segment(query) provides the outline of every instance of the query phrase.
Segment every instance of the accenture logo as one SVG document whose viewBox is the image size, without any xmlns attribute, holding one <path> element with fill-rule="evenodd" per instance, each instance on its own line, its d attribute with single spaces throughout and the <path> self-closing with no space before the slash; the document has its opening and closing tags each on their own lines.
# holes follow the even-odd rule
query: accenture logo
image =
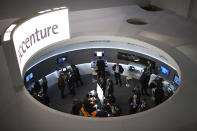
<svg viewBox="0 0 197 131">
<path fill-rule="evenodd" d="M 42 40 L 47 38 L 53 35 L 55 35 L 59 33 L 58 29 L 58 25 L 56 24 L 46 27 L 42 28 L 43 29 L 38 29 L 36 28 L 34 33 L 33 33 L 24 39 L 19 46 L 18 50 L 17 54 L 18 52 L 18 55 L 20 63 L 21 63 L 21 60 L 23 56 L 27 51 L 28 50 L 34 45 L 32 44 L 36 44 L 38 42 L 42 41 Z"/>
</svg>

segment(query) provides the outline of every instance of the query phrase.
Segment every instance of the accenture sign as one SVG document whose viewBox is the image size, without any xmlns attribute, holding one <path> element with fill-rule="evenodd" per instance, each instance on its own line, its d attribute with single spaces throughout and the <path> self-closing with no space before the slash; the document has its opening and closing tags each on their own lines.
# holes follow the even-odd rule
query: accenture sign
<svg viewBox="0 0 197 131">
<path fill-rule="evenodd" d="M 31 56 L 40 50 L 48 46 L 49 45 L 59 41 L 65 40 L 70 38 L 69 24 L 68 13 L 68 9 L 67 8 L 63 9 L 57 10 L 41 14 L 28 20 L 17 26 L 13 33 L 13 41 L 16 53 L 21 75 L 25 64 Z"/>
</svg>

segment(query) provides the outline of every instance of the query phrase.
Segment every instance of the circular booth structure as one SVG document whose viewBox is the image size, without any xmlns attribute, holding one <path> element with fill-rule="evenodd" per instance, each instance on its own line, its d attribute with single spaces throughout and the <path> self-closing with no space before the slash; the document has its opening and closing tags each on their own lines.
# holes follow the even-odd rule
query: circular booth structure
<svg viewBox="0 0 197 131">
<path fill-rule="evenodd" d="M 97 64 L 96 64 L 100 57 L 105 61 L 105 79 L 109 78 L 114 82 L 113 91 L 113 95 L 117 102 L 110 103 L 110 107 L 114 107 L 111 105 L 117 105 L 122 110 L 121 115 L 129 115 L 130 106 L 128 102 L 129 98 L 135 94 L 134 89 L 138 88 L 140 94 L 143 88 L 141 82 L 140 82 L 145 68 L 147 68 L 147 64 L 151 64 L 151 71 L 148 82 L 149 87 L 157 77 L 163 79 L 163 101 L 164 101 L 174 94 L 180 83 L 180 74 L 178 74 L 179 69 L 175 62 L 171 57 L 161 50 L 146 43 L 132 39 L 124 38 L 122 42 L 117 40 L 121 39 L 117 37 L 105 37 L 105 39 L 101 36 L 90 37 L 86 36 L 86 37 L 77 38 L 77 43 L 71 40 L 55 44 L 51 48 L 49 47 L 46 52 L 40 52 L 36 54 L 26 63 L 24 80 L 26 88 L 32 93 L 32 89 L 34 89 L 34 82 L 38 80 L 42 84 L 42 77 L 45 76 L 48 81 L 49 91 L 48 95 L 52 103 L 41 102 L 52 108 L 69 114 L 72 110 L 73 102 L 79 100 L 82 104 L 86 95 L 94 91 L 98 94 L 93 97 L 98 99 L 101 104 L 98 108 L 98 102 L 95 102 L 97 114 L 107 105 L 106 98 L 108 98 L 108 94 L 106 90 L 101 87 L 104 90 L 99 91 L 97 83 L 99 83 Z M 58 89 L 58 80 L 60 73 L 66 74 L 71 71 L 72 73 L 71 64 L 76 65 L 81 75 L 81 78 L 84 84 L 80 88 L 76 88 L 75 82 L 74 84 L 76 96 L 72 97 L 69 94 L 69 90 L 65 89 L 66 98 L 62 100 L 60 97 L 60 92 Z M 115 84 L 114 72 L 111 68 L 118 62 L 123 67 L 124 71 L 121 75 L 122 83 L 123 83 L 121 87 Z M 147 89 L 150 96 L 140 95 L 139 102 L 140 101 L 145 99 L 149 105 L 148 109 L 149 109 L 155 106 L 155 95 L 154 93 L 156 88 Z M 81 41 L 81 39 L 89 39 L 89 41 Z M 109 112 L 107 116 L 113 116 Z M 32 95 L 39 100 L 39 98 Z"/>
<path fill-rule="evenodd" d="M 64 26 L 65 20 L 61 14 L 58 18 L 62 18 L 64 19 L 55 19 L 47 23 L 41 19 L 37 19 L 33 22 L 31 18 L 27 18 L 25 22 L 27 22 L 23 28 L 23 24 L 12 24 L 6 31 L 3 37 L 4 38 L 2 46 L 4 52 L 10 52 L 5 54 L 5 56 L 14 92 L 17 99 L 17 104 L 20 103 L 22 105 L 17 109 L 22 115 L 20 119 L 24 121 L 31 127 L 36 130 L 36 126 L 31 126 L 31 122 L 25 121 L 26 118 L 32 117 L 36 124 L 40 128 L 55 130 L 55 129 L 68 130 L 77 130 L 81 129 L 94 130 L 131 130 L 129 128 L 147 130 L 159 129 L 160 128 L 151 126 L 152 122 L 158 125 L 161 124 L 162 129 L 164 130 L 168 129 L 168 125 L 170 124 L 173 130 L 182 127 L 177 124 L 174 126 L 174 122 L 179 120 L 184 123 L 184 119 L 179 119 L 180 114 L 185 117 L 192 116 L 191 114 L 184 114 L 186 108 L 193 107 L 193 104 L 189 103 L 185 107 L 181 101 L 192 100 L 186 96 L 195 96 L 193 85 L 189 88 L 189 85 L 194 84 L 195 78 L 189 79 L 190 74 L 193 77 L 192 71 L 194 71 L 188 67 L 194 67 L 192 63 L 185 57 L 181 54 L 174 54 L 164 47 L 161 49 L 145 42 L 130 38 L 117 36 L 81 36 L 70 39 L 70 37 L 68 25 Z M 26 88 L 30 89 L 34 84 L 34 80 L 40 80 L 44 76 L 46 76 L 48 82 L 49 90 L 56 89 L 50 85 L 56 84 L 60 72 L 69 69 L 69 64 L 74 64 L 78 67 L 82 77 L 88 75 L 87 79 L 81 78 L 84 80 L 84 84 L 88 83 L 87 80 L 93 85 L 89 91 L 93 89 L 97 91 L 96 79 L 94 77 L 96 70 L 94 67 L 95 62 L 98 58 L 95 54 L 101 55 L 102 59 L 106 60 L 106 77 L 110 77 L 114 82 L 114 76 L 111 68 L 114 63 L 118 62 L 123 66 L 124 71 L 121 77 L 123 81 L 123 87 L 114 86 L 114 90 L 118 91 L 122 90 L 131 91 L 134 86 L 132 84 L 136 82 L 141 76 L 147 63 L 151 63 L 153 69 L 152 74 L 153 79 L 158 76 L 163 78 L 163 87 L 165 91 L 164 95 L 170 98 L 158 106 L 157 106 L 141 113 L 137 113 L 132 115 L 123 114 L 127 116 L 104 118 L 99 118 L 81 117 L 69 114 L 68 113 L 70 110 L 65 113 L 64 109 L 56 108 L 52 109 L 45 106 L 33 98 L 26 89 Z M 53 9 L 42 12 L 39 16 L 44 15 L 44 19 L 49 18 L 54 18 L 50 15 L 46 14 L 66 9 L 64 8 Z M 81 95 L 79 90 L 83 90 L 85 87 L 79 87 L 75 93 Z M 25 27 L 31 27 L 28 22 L 32 23 L 32 28 L 26 32 Z M 181 58 L 190 64 L 187 66 L 179 59 Z M 180 87 L 188 86 L 188 88 L 179 88 L 180 80 L 182 81 Z M 42 23 L 41 27 L 33 26 L 39 23 Z M 41 33 L 45 32 L 47 36 L 45 39 Z M 68 10 L 62 14 L 68 16 Z M 63 101 L 69 100 L 69 94 Z M 44 120 L 47 125 L 40 125 Z M 14 39 L 18 36 L 24 36 L 19 39 Z M 187 120 L 187 126 L 191 124 L 191 122 Z M 130 96 L 132 92 L 125 92 Z M 192 112 L 194 112 L 196 108 L 191 108 Z M 17 129 L 26 129 L 22 127 L 17 127 Z M 59 91 L 56 97 L 60 97 Z M 87 89 L 84 94 L 88 94 Z M 115 96 L 120 92 L 115 92 Z M 138 124 L 142 122 L 145 125 Z M 172 59 L 176 57 L 176 61 Z M 77 123 L 77 126 L 72 123 Z M 128 102 L 125 103 L 129 106 Z"/>
</svg>

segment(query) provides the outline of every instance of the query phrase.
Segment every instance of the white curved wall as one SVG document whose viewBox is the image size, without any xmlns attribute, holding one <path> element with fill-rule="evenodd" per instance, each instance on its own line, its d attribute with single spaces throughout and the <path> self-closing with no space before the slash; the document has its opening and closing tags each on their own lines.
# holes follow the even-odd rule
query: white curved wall
<svg viewBox="0 0 197 131">
<path fill-rule="evenodd" d="M 179 91 L 167 101 L 159 106 L 142 113 L 118 118 L 108 118 L 104 119 L 100 118 L 93 119 L 91 118 L 74 116 L 50 109 L 42 105 L 32 98 L 25 89 L 24 87 L 17 87 L 13 86 L 13 81 L 11 81 L 11 75 L 15 75 L 15 72 L 10 72 L 7 62 L 6 55 L 9 56 L 9 50 L 4 50 L 0 46 L 0 52 L 1 66 L 0 70 L 1 90 L 0 101 L 1 107 L 0 114 L 1 122 L 0 124 L 1 130 L 21 131 L 32 130 L 52 131 L 56 130 L 63 131 L 67 130 L 72 131 L 84 130 L 88 131 L 92 130 L 97 131 L 122 130 L 126 131 L 135 130 L 139 130 L 143 131 L 146 130 L 151 131 L 155 130 L 166 131 L 180 131 L 182 130 L 195 131 L 197 127 L 196 124 L 197 118 L 196 114 L 197 106 L 194 102 L 196 97 L 197 88 L 196 87 L 196 73 L 197 75 L 196 65 L 192 60 L 181 52 L 174 46 L 169 44 L 170 43 L 166 39 L 158 41 L 151 39 L 146 39 L 137 33 L 143 30 L 154 31 L 160 34 L 162 34 L 164 30 L 169 34 L 176 34 L 177 38 L 183 37 L 186 42 L 192 42 L 189 40 L 196 40 L 196 37 L 188 37 L 192 35 L 185 33 L 186 26 L 190 24 L 193 30 L 190 30 L 191 34 L 196 34 L 195 27 L 191 24 L 180 19 L 175 16 L 170 16 L 164 12 L 154 14 L 145 12 L 135 7 L 130 7 L 108 9 L 104 9 L 87 11 L 81 12 L 83 11 L 73 13 L 72 24 L 72 36 L 90 35 L 94 34 L 99 35 L 103 35 L 120 36 L 136 38 L 156 46 L 162 49 L 175 59 L 180 68 L 182 81 Z M 126 19 L 132 17 L 139 17 L 148 18 L 150 25 L 141 27 L 132 26 L 125 23 L 125 19 Z M 173 28 L 166 26 L 170 24 L 177 27 Z M 180 26 L 173 25 L 174 22 L 178 23 L 179 21 Z M 167 22 L 161 24 L 164 18 Z M 181 41 L 175 40 L 175 45 Z M 84 19 L 84 15 L 89 17 L 88 19 Z"/>
</svg>

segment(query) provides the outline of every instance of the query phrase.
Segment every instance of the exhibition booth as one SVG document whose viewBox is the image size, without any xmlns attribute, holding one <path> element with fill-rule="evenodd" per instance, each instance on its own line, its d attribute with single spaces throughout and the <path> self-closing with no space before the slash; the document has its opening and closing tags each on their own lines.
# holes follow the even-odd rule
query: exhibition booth
<svg viewBox="0 0 197 131">
<path fill-rule="evenodd" d="M 79 69 L 81 75 L 92 75 L 92 82 L 95 82 L 94 73 L 97 69 L 96 64 L 98 57 L 102 57 L 105 61 L 106 65 L 106 71 L 109 75 L 113 74 L 112 67 L 118 61 L 123 67 L 125 71 L 122 75 L 126 78 L 136 79 L 139 80 L 148 62 L 152 65 L 153 71 L 149 83 L 157 77 L 160 77 L 164 79 L 163 84 L 166 95 L 170 94 L 169 96 L 176 93 L 180 85 L 181 76 L 181 72 L 178 65 L 174 59 L 164 51 L 152 45 L 132 38 L 112 36 L 81 36 L 73 38 L 70 35 L 69 20 L 69 13 L 67 7 L 60 7 L 38 12 L 32 15 L 19 20 L 10 25 L 5 31 L 2 42 L 4 51 L 9 51 L 9 54 L 6 54 L 9 72 L 13 74 L 11 77 L 14 84 L 14 88 L 25 88 L 30 91 L 36 80 L 42 81 L 40 80 L 44 75 L 49 80 L 49 85 L 56 83 L 60 73 L 70 69 L 70 64 L 76 65 Z M 101 89 L 95 86 L 98 96 Z M 131 88 L 129 85 L 129 81 L 126 81 L 125 86 Z M 102 95 L 99 96 L 100 100 L 102 101 Z M 35 102 L 34 104 L 39 104 Z"/>
</svg>

